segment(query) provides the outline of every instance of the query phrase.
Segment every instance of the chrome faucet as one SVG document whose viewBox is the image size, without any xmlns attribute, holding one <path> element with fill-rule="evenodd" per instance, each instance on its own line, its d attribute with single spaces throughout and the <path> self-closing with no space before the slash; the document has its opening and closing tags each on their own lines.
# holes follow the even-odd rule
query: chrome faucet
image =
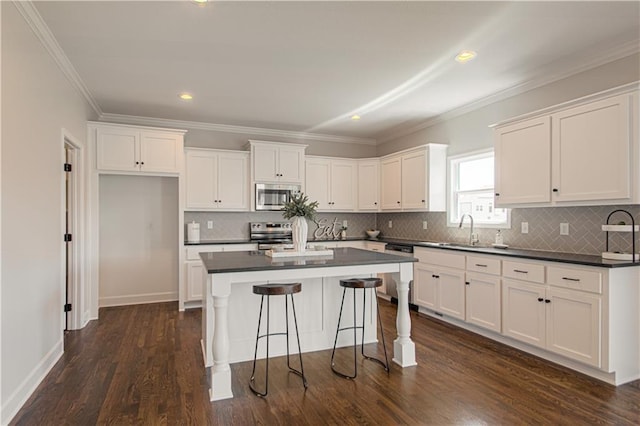
<svg viewBox="0 0 640 426">
<path fill-rule="evenodd" d="M 459 224 L 459 228 L 462 228 L 465 217 L 468 217 L 470 220 L 470 225 L 469 244 L 471 246 L 475 245 L 480 242 L 479 241 L 478 236 L 473 232 L 474 230 L 474 221 L 472 215 L 468 214 L 463 214 L 461 217 L 460 223 Z"/>
</svg>

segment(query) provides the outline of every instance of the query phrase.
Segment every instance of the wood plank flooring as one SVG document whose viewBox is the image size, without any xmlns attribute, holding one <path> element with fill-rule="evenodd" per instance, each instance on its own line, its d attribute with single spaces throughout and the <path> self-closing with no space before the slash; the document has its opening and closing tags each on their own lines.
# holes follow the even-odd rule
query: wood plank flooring
<svg viewBox="0 0 640 426">
<path fill-rule="evenodd" d="M 251 394 L 247 384 L 251 371 L 251 362 L 232 365 L 234 399 L 211 403 L 208 399 L 208 386 L 200 348 L 200 310 L 178 313 L 176 302 L 100 309 L 100 318 L 81 330 L 67 333 L 65 344 L 65 354 L 10 424 L 19 425 L 123 425 L 134 424 L 157 425 L 260 425 L 370 424 L 381 425 L 404 424 L 416 425 L 483 424 L 617 424 L 640 424 L 640 380 L 617 388 L 444 323 L 412 312 L 412 334 L 416 345 L 417 367 L 402 369 L 393 364 L 389 375 L 377 364 L 359 359 L 358 379 L 351 381 L 334 376 L 329 367 L 331 350 L 305 354 L 303 359 L 309 387 L 305 392 L 298 375 L 287 374 L 284 357 L 271 360 L 269 394 L 265 400 Z M 381 311 L 390 354 L 395 331 L 395 306 L 381 300 Z M 367 347 L 381 355 L 381 344 Z M 340 355 L 346 360 L 352 354 L 344 349 Z"/>
</svg>

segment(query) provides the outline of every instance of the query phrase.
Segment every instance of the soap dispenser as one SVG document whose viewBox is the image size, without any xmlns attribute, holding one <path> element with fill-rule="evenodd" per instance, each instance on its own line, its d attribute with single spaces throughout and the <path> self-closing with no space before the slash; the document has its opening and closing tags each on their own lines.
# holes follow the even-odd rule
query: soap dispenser
<svg viewBox="0 0 640 426">
<path fill-rule="evenodd" d="M 504 242 L 503 237 L 501 233 L 501 230 L 498 230 L 495 236 L 495 245 L 504 245 Z"/>
</svg>

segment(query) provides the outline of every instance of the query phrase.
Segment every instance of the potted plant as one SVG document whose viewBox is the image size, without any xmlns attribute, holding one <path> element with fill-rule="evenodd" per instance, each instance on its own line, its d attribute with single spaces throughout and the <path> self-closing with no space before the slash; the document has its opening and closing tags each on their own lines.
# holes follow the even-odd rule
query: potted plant
<svg viewBox="0 0 640 426">
<path fill-rule="evenodd" d="M 314 220 L 318 203 L 317 201 L 310 202 L 307 196 L 302 192 L 292 195 L 289 201 L 285 203 L 282 209 L 282 214 L 285 219 L 292 219 L 292 238 L 295 252 L 304 252 L 306 248 L 306 244 L 308 231 L 308 225 L 306 219 Z"/>
</svg>

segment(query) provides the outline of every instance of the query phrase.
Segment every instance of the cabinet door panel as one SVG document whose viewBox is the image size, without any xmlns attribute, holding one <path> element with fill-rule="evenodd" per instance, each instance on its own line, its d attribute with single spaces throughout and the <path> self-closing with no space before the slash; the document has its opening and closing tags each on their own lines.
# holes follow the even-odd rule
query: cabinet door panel
<svg viewBox="0 0 640 426">
<path fill-rule="evenodd" d="M 355 210 L 356 163 L 352 161 L 331 161 L 331 195 L 332 209 L 347 210 Z"/>
<path fill-rule="evenodd" d="M 379 169 L 379 161 L 372 162 L 360 163 L 358 166 L 358 209 L 363 210 L 378 210 L 380 205 L 379 200 L 379 186 L 380 182 Z"/>
<path fill-rule="evenodd" d="M 557 113 L 552 116 L 553 144 L 553 184 L 555 201 L 585 201 L 630 198 L 630 165 L 631 149 L 629 107 L 629 95 L 623 95 L 588 104 Z"/>
<path fill-rule="evenodd" d="M 401 200 L 403 209 L 423 209 L 426 205 L 426 159 L 425 152 L 420 152 L 402 156 L 401 178 L 402 186 Z"/>
<path fill-rule="evenodd" d="M 254 157 L 253 164 L 255 181 L 274 181 L 276 180 L 278 157 L 278 148 L 271 146 L 257 145 L 253 147 Z"/>
<path fill-rule="evenodd" d="M 442 313 L 463 320 L 465 319 L 465 290 L 464 271 L 440 269 L 437 273 L 438 277 L 438 286 L 439 306 L 438 310 Z"/>
<path fill-rule="evenodd" d="M 186 174 L 186 207 L 194 209 L 212 209 L 216 207 L 217 191 L 217 164 L 216 157 L 213 153 L 191 151 L 187 153 L 185 170 Z"/>
<path fill-rule="evenodd" d="M 195 301 L 202 300 L 203 278 L 203 267 L 200 261 L 194 262 L 186 262 L 187 269 L 187 280 L 186 278 L 187 288 L 186 301 Z"/>
<path fill-rule="evenodd" d="M 227 153 L 222 153 L 218 155 L 218 184 L 217 188 L 218 198 L 218 208 L 224 209 L 245 210 L 249 208 L 248 193 L 248 157 L 241 154 Z"/>
<path fill-rule="evenodd" d="M 140 154 L 141 170 L 149 172 L 179 172 L 179 166 L 181 145 L 177 136 L 170 134 L 154 133 L 142 132 L 140 138 Z"/>
<path fill-rule="evenodd" d="M 601 318 L 601 297 L 590 295 L 580 292 L 550 288 L 547 294 L 550 301 L 547 305 L 547 348 L 553 351 L 568 357 L 597 367 L 601 367 L 601 332 L 600 328 Z"/>
<path fill-rule="evenodd" d="M 482 274 L 467 273 L 466 300 L 466 321 L 474 324 L 497 332 L 501 332 L 501 292 L 500 277 Z"/>
<path fill-rule="evenodd" d="M 291 149 L 284 147 L 279 148 L 278 170 L 281 175 L 280 180 L 288 182 L 301 182 L 303 178 L 303 172 L 304 156 L 303 151 L 297 148 L 295 149 Z"/>
<path fill-rule="evenodd" d="M 424 264 L 416 263 L 414 266 L 414 300 L 416 304 L 433 310 L 437 310 L 437 282 L 434 276 L 436 274 L 434 269 Z"/>
<path fill-rule="evenodd" d="M 382 209 L 401 209 L 401 159 L 399 157 L 382 161 L 381 166 L 381 205 Z"/>
<path fill-rule="evenodd" d="M 543 117 L 503 127 L 496 130 L 495 151 L 495 187 L 497 205 L 551 202 L 551 134 L 549 117 Z"/>
<path fill-rule="evenodd" d="M 128 129 L 97 129 L 97 168 L 101 170 L 130 171 L 138 171 L 140 166 L 136 164 L 138 156 L 138 145 L 139 133 Z"/>
<path fill-rule="evenodd" d="M 503 317 L 502 326 L 504 335 L 514 338 L 539 347 L 545 347 L 545 288 L 542 286 L 504 279 L 503 282 Z"/>
<path fill-rule="evenodd" d="M 329 160 L 315 159 L 308 159 L 306 162 L 306 185 L 305 193 L 312 200 L 319 202 L 318 209 L 321 210 L 328 210 L 331 208 L 330 189 L 329 185 L 331 168 Z"/>
</svg>

